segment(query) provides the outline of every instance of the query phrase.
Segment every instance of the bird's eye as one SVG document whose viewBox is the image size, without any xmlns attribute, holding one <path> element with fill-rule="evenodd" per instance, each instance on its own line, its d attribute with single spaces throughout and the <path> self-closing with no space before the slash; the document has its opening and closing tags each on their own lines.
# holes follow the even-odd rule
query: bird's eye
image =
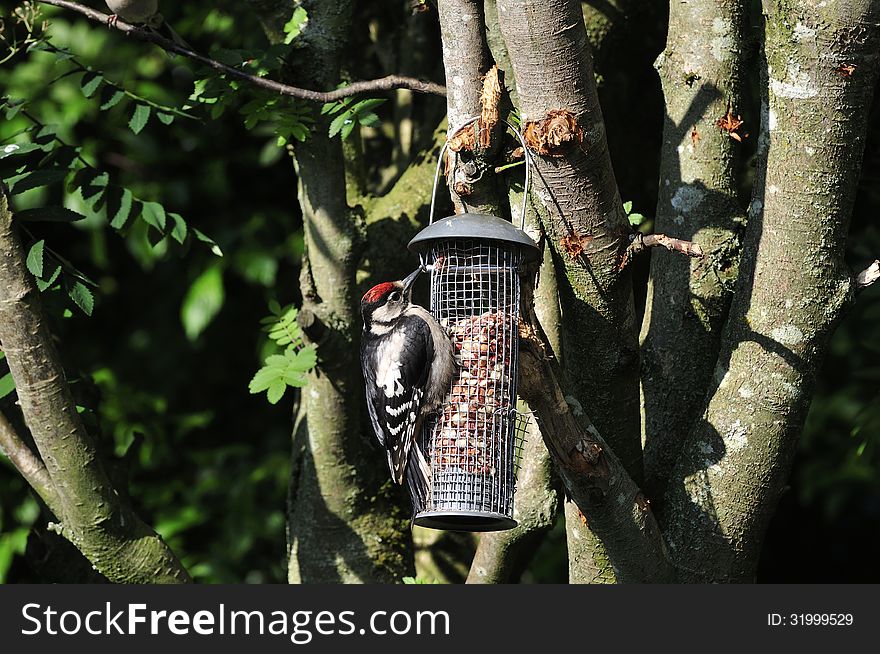
<svg viewBox="0 0 880 654">
<path fill-rule="evenodd" d="M 401 296 L 399 292 L 395 291 L 389 295 L 389 301 L 390 301 L 394 302 L 399 301 Z"/>
</svg>

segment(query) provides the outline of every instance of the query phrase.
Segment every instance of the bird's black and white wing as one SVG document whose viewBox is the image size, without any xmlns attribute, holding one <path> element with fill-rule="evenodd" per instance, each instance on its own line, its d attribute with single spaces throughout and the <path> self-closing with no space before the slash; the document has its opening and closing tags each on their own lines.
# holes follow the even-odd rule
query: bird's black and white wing
<svg viewBox="0 0 880 654">
<path fill-rule="evenodd" d="M 364 374 L 366 382 L 368 411 L 377 437 L 388 453 L 388 462 L 394 480 L 399 484 L 403 482 L 410 451 L 417 436 L 416 429 L 434 354 L 429 326 L 417 316 L 403 316 L 387 338 L 383 339 L 364 365 Z"/>
</svg>

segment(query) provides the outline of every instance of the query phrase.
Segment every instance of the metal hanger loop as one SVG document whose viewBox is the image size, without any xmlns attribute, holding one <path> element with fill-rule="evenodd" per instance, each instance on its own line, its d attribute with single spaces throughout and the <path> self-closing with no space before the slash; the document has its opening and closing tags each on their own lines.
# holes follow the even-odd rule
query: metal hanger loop
<svg viewBox="0 0 880 654">
<path fill-rule="evenodd" d="M 528 199 L 531 183 L 531 157 L 522 134 L 515 126 L 504 119 L 504 124 L 516 135 L 522 147 L 525 166 L 525 175 L 521 215 L 521 224 L 520 229 L 524 230 Z M 463 129 L 479 120 L 479 115 L 467 120 L 451 133 L 444 143 L 439 154 L 433 184 L 429 217 L 429 225 L 433 224 L 438 186 L 445 153 L 448 148 L 450 138 L 454 136 Z"/>
</svg>

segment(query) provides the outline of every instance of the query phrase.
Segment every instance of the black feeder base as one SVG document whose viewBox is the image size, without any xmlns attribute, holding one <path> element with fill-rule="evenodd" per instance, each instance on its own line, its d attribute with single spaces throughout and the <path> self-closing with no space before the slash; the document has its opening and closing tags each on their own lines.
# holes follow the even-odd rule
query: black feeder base
<svg viewBox="0 0 880 654">
<path fill-rule="evenodd" d="M 487 532 L 507 530 L 512 529 L 517 526 L 517 522 L 511 518 L 501 513 L 468 511 L 444 510 L 446 511 L 424 511 L 417 514 L 414 519 L 414 524 L 422 527 L 452 531 L 473 532 Z"/>
</svg>

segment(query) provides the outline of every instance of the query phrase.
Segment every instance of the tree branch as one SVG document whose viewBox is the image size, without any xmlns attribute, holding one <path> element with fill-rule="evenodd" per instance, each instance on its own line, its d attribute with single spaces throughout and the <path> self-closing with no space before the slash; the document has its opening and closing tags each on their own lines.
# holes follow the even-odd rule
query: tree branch
<svg viewBox="0 0 880 654">
<path fill-rule="evenodd" d="M 154 44 L 169 52 L 181 55 L 205 65 L 218 72 L 271 92 L 281 95 L 314 102 L 328 103 L 364 93 L 400 89 L 408 89 L 417 92 L 442 96 L 446 95 L 446 88 L 435 83 L 397 75 L 392 75 L 373 80 L 355 81 L 340 89 L 324 92 L 300 88 L 269 79 L 249 74 L 198 53 L 162 36 L 154 31 L 120 21 L 108 24 L 109 15 L 78 3 L 67 0 L 36 0 L 39 2 L 75 11 L 96 22 L 104 24 L 138 40 Z"/>
<path fill-rule="evenodd" d="M 535 154 L 534 196 L 544 205 L 543 228 L 554 254 L 562 306 L 566 309 L 563 323 L 562 356 L 571 374 L 572 392 L 581 402 L 590 402 L 595 422 L 635 478 L 641 478 L 641 453 L 637 331 L 629 272 L 620 270 L 620 261 L 629 242 L 630 226 L 621 202 L 611 163 L 580 1 L 568 0 L 497 0 L 498 20 L 515 75 L 526 142 Z"/>
<path fill-rule="evenodd" d="M 573 0 L 497 0 L 497 20 L 515 78 L 527 146 L 535 153 L 533 195 L 552 257 L 563 314 L 561 322 L 561 347 L 558 356 L 571 372 L 569 393 L 580 402 L 589 403 L 595 423 L 635 480 L 642 478 L 637 340 L 630 275 L 619 267 L 631 231 L 613 174 L 581 4 Z M 601 581 L 615 577 L 607 558 L 596 538 L 577 538 L 585 530 L 579 522 L 567 520 L 570 582 Z"/>
<path fill-rule="evenodd" d="M 0 187 L 0 342 L 12 374 L 23 415 L 59 498 L 56 507 L 64 526 L 63 534 L 111 581 L 127 583 L 178 583 L 190 580 L 188 573 L 162 539 L 138 517 L 113 486 L 78 413 L 51 337 L 43 318 L 39 294 L 26 267 L 26 257 L 15 226 L 5 190 Z"/>
<path fill-rule="evenodd" d="M 702 258 L 704 255 L 703 251 L 699 244 L 689 241 L 670 237 L 663 234 L 652 234 L 644 235 L 640 233 L 636 233 L 631 236 L 632 240 L 625 252 L 623 261 L 620 266 L 626 266 L 635 256 L 645 252 L 648 248 L 659 247 L 663 247 L 671 252 L 675 252 L 683 254 L 693 258 Z"/>
<path fill-rule="evenodd" d="M 673 238 L 693 243 L 708 255 L 700 261 L 679 257 L 652 257 L 650 281 L 641 335 L 645 490 L 659 507 L 670 473 L 688 430 L 699 417 L 717 357 L 738 267 L 740 235 L 746 216 L 738 201 L 739 163 L 742 134 L 719 128 L 719 119 L 730 117 L 743 110 L 749 52 L 747 6 L 746 0 L 700 0 L 699 2 L 671 2 L 666 47 L 655 62 L 663 87 L 666 111 L 660 157 L 660 179 L 655 229 Z M 721 120 L 728 128 L 737 123 Z"/>
<path fill-rule="evenodd" d="M 457 213 L 468 211 L 496 215 L 503 215 L 498 179 L 494 172 L 493 160 L 499 144 L 498 102 L 501 92 L 498 75 L 486 42 L 482 0 L 443 0 L 438 6 L 443 52 L 443 61 L 449 92 L 447 96 L 447 114 L 450 133 L 446 164 L 446 182 Z M 465 127 L 464 123 L 477 115 L 481 119 Z M 494 123 L 485 119 L 486 115 L 494 116 Z M 489 92 L 484 94 L 484 85 L 490 87 Z"/>
<path fill-rule="evenodd" d="M 57 517 L 62 515 L 60 499 L 45 465 L 20 437 L 4 414 L 0 413 L 0 450 L 6 455 L 22 476 Z"/>
<path fill-rule="evenodd" d="M 648 501 L 601 436 L 580 405 L 563 390 L 564 375 L 555 360 L 548 357 L 543 349 L 541 335 L 530 327 L 521 331 L 521 394 L 535 411 L 548 449 L 551 453 L 568 494 L 580 511 L 587 526 L 600 539 L 621 583 L 650 582 L 668 582 L 673 580 L 673 570 L 667 559 L 664 541 Z"/>
</svg>

